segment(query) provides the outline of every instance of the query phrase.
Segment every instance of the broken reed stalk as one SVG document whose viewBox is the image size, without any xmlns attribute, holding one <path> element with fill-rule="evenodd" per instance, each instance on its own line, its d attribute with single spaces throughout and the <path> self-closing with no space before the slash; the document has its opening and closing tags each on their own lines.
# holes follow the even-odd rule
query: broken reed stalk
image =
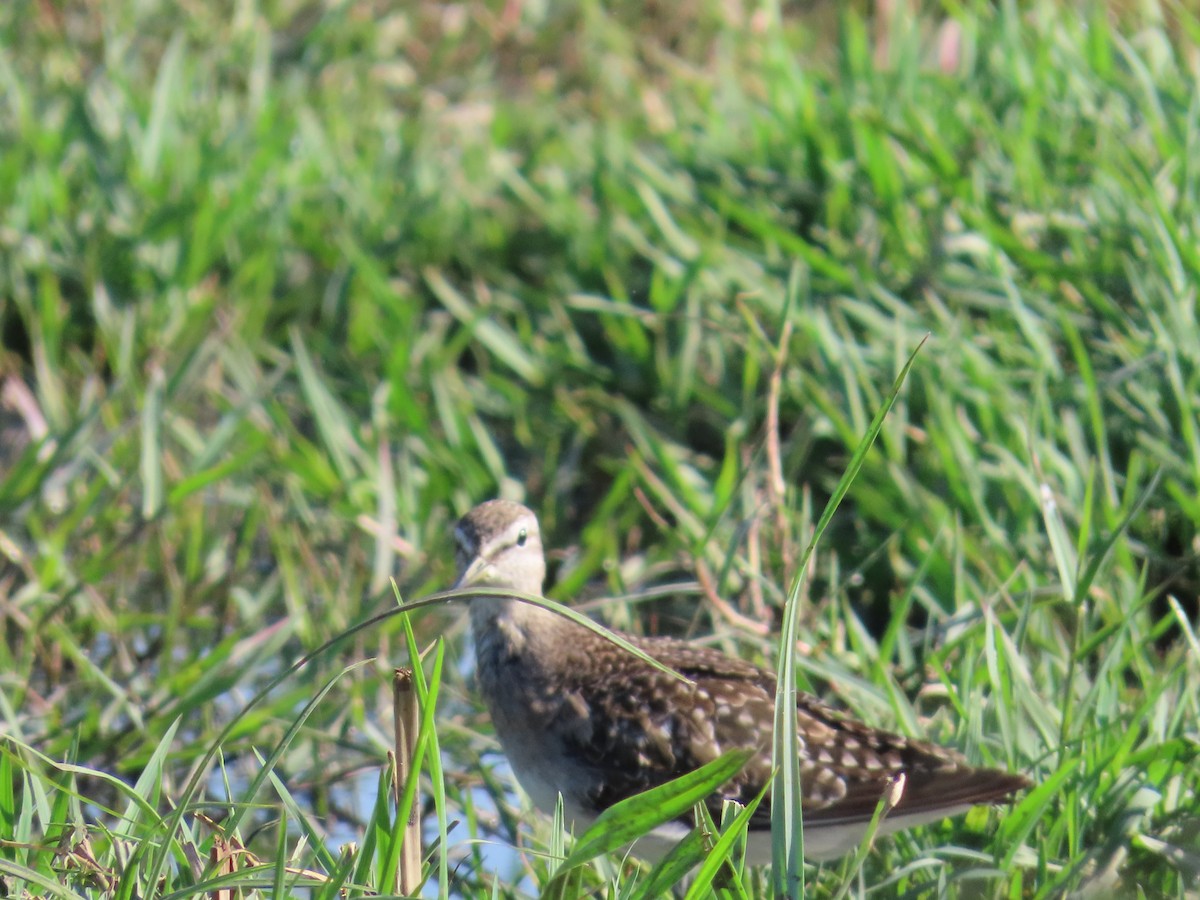
<svg viewBox="0 0 1200 900">
<path fill-rule="evenodd" d="M 415 747 L 417 739 L 419 716 L 417 699 L 413 686 L 413 672 L 411 668 L 401 667 L 394 670 L 393 680 L 395 760 L 393 785 L 396 801 L 399 806 L 407 780 L 412 772 Z M 405 826 L 397 875 L 396 892 L 405 895 L 415 894 L 421 886 L 421 860 L 422 854 L 419 809 L 419 804 L 414 797 Z"/>
</svg>

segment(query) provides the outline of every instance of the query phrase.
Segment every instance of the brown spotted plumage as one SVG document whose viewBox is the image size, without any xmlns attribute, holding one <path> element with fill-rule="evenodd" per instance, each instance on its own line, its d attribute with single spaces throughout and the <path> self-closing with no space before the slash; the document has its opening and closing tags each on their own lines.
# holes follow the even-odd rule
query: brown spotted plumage
<svg viewBox="0 0 1200 900">
<path fill-rule="evenodd" d="M 479 589 L 469 606 L 477 656 L 477 679 L 500 740 L 517 777 L 538 808 L 551 812 L 561 792 L 568 819 L 581 827 L 615 802 L 689 772 L 734 747 L 756 750 L 746 767 L 709 802 L 719 818 L 722 799 L 750 802 L 770 779 L 775 676 L 763 669 L 710 648 L 675 640 L 623 635 L 636 646 L 689 679 L 689 684 L 664 674 L 584 628 L 550 612 L 514 599 L 487 595 L 486 587 L 499 587 L 540 596 L 546 571 L 536 516 L 521 504 L 496 499 L 474 508 L 455 527 L 460 586 Z M 1029 783 L 1022 775 L 971 766 L 957 752 L 869 727 L 842 714 L 812 696 L 800 694 L 797 703 L 806 856 L 817 859 L 839 856 L 857 846 L 885 790 L 903 773 L 903 792 L 880 830 L 891 831 L 957 814 L 975 804 L 1003 801 Z M 750 860 L 769 862 L 769 804 L 764 801 L 751 824 Z M 687 830 L 683 824 L 637 844 L 638 855 L 657 857 Z"/>
</svg>

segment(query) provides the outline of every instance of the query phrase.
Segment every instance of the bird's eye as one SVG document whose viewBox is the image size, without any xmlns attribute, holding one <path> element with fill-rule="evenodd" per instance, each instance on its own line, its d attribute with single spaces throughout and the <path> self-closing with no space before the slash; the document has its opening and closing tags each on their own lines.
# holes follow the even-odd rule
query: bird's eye
<svg viewBox="0 0 1200 900">
<path fill-rule="evenodd" d="M 526 545 L 527 539 L 527 532 L 525 529 L 521 529 L 518 534 L 516 542 L 518 546 L 522 547 Z"/>
</svg>

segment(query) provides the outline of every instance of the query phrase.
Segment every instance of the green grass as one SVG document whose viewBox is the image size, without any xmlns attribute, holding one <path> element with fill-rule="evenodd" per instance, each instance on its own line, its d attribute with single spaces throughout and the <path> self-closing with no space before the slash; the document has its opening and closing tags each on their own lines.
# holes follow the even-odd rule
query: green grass
<svg viewBox="0 0 1200 900">
<path fill-rule="evenodd" d="M 446 668 L 428 687 L 438 698 L 419 798 L 428 836 L 447 832 L 450 854 L 432 853 L 425 892 L 484 897 L 594 888 L 603 896 L 652 896 L 679 876 L 604 857 L 554 878 L 552 824 L 523 812 L 461 663 L 469 653 L 459 612 L 444 606 L 414 614 L 412 647 L 399 616 L 354 633 L 284 677 L 286 668 L 369 616 L 418 597 L 452 583 L 451 522 L 479 499 L 522 496 L 543 518 L 556 600 L 600 600 L 601 618 L 619 628 L 694 636 L 775 667 L 784 602 L 816 522 L 910 353 L 929 335 L 801 583 L 796 679 L 873 723 L 959 747 L 976 761 L 1025 771 L 1039 783 L 1016 803 L 885 840 L 863 861 L 804 868 L 805 895 L 1056 897 L 1075 891 L 1178 898 L 1200 889 L 1200 507 L 1199 110 L 1195 98 L 1200 22 L 1181 5 L 1114 13 L 1099 5 L 947 3 L 879 27 L 862 12 L 693 4 L 284 2 L 192 4 L 18 1 L 0 6 L 0 851 L 0 886 L 12 896 L 190 896 L 217 889 L 213 854 L 233 850 L 244 890 L 335 897 L 344 884 L 390 892 L 397 824 L 384 795 L 391 669 L 441 637 Z M 761 896 L 771 884 L 763 873 L 724 870 L 713 883 L 730 896 Z M 957 63 L 938 65 L 937 43 L 957 28 Z M 728 606 L 688 586 L 698 572 Z"/>
</svg>

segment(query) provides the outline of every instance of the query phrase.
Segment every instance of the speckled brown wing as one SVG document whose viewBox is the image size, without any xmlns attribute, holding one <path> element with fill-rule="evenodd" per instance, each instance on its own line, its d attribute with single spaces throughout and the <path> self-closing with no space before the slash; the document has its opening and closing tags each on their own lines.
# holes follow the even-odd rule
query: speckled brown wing
<svg viewBox="0 0 1200 900">
<path fill-rule="evenodd" d="M 677 680 L 608 644 L 613 652 L 594 653 L 579 666 L 569 688 L 576 699 L 572 706 L 586 717 L 567 737 L 568 750 L 596 774 L 586 795 L 596 810 L 602 810 L 627 797 L 686 774 L 731 749 L 744 748 L 759 751 L 711 803 L 718 810 L 723 798 L 746 803 L 754 797 L 769 778 L 774 679 L 753 665 L 708 648 L 668 639 L 632 639 L 646 652 L 690 679 L 692 685 Z"/>
<path fill-rule="evenodd" d="M 831 825 L 870 820 L 879 801 L 899 773 L 905 776 L 903 793 L 889 815 L 893 817 L 1007 799 L 1015 791 L 1029 784 L 1025 777 L 998 770 L 972 767 L 959 752 L 871 727 L 849 718 L 812 696 L 801 694 L 798 699 L 798 731 L 802 746 L 802 780 L 806 790 L 804 808 L 806 825 Z M 820 802 L 811 802 L 807 785 L 815 783 Z"/>
<path fill-rule="evenodd" d="M 567 737 L 571 749 L 596 775 L 586 795 L 596 810 L 687 773 L 735 747 L 758 751 L 740 773 L 708 801 L 716 814 L 725 798 L 748 804 L 762 789 L 771 775 L 770 764 L 775 682 L 773 674 L 715 650 L 666 639 L 638 639 L 639 647 L 693 681 L 687 685 L 620 651 L 592 655 L 592 665 L 582 665 L 570 688 L 585 722 Z M 867 821 L 896 774 L 905 773 L 905 789 L 893 815 L 1004 799 L 1028 782 L 1023 777 L 996 770 L 971 768 L 957 752 L 876 729 L 854 721 L 808 694 L 799 694 L 797 724 L 801 758 L 801 786 L 806 824 L 815 826 Z M 769 800 L 760 805 L 751 823 L 752 829 L 769 828 Z"/>
</svg>

